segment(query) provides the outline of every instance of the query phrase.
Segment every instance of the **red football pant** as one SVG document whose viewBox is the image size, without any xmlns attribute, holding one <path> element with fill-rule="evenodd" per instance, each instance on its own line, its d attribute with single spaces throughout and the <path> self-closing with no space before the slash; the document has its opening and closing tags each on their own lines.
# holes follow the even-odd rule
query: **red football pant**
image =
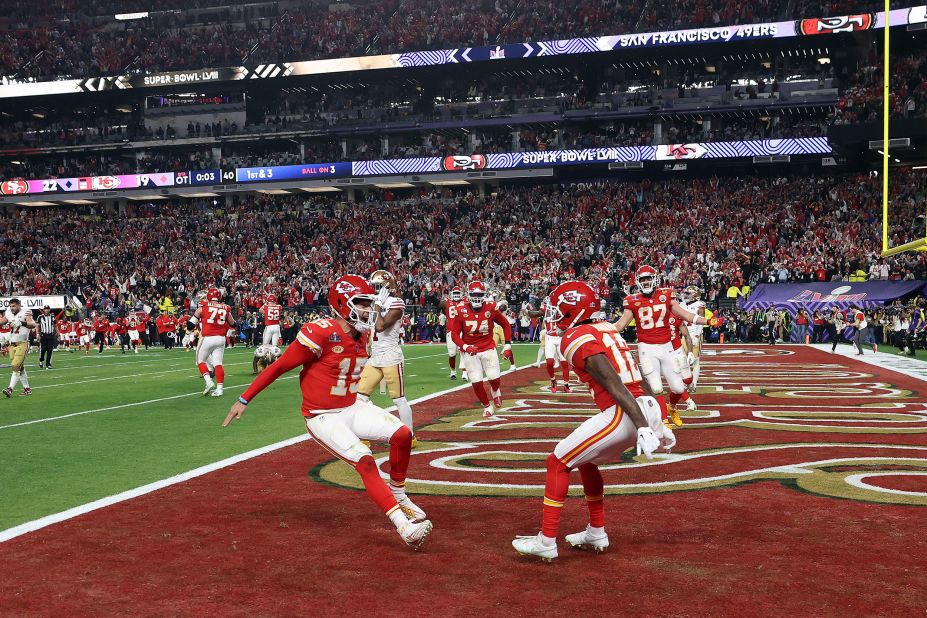
<svg viewBox="0 0 927 618">
<path fill-rule="evenodd" d="M 215 379 L 216 383 L 220 384 L 224 384 L 224 368 L 221 364 L 215 367 Z"/>
<path fill-rule="evenodd" d="M 405 485 L 409 463 L 413 437 L 412 431 L 405 425 L 395 432 L 390 440 L 390 479 L 392 484 L 397 487 L 401 487 Z"/>
<path fill-rule="evenodd" d="M 355 466 L 355 468 L 360 476 L 367 492 L 370 497 L 383 512 L 388 514 L 392 510 L 397 507 L 397 501 L 381 477 L 377 468 L 375 461 L 371 455 L 367 455 L 362 457 Z"/>
<path fill-rule="evenodd" d="M 203 376 L 207 375 L 209 372 L 208 366 L 203 362 L 199 363 L 198 364 L 198 368 L 200 372 Z"/>
<path fill-rule="evenodd" d="M 671 407 L 675 408 L 679 402 L 682 397 L 682 394 L 678 394 L 670 391 L 669 396 L 669 403 Z"/>
<path fill-rule="evenodd" d="M 499 392 L 501 388 L 501 378 L 496 378 L 498 379 L 489 380 L 489 383 L 493 392 Z"/>
<path fill-rule="evenodd" d="M 569 383 L 570 370 L 570 366 L 566 361 L 562 361 L 561 365 L 562 371 L 563 380 L 565 383 Z"/>
<path fill-rule="evenodd" d="M 582 465 L 578 468 L 581 476 L 583 485 L 585 498 L 589 512 L 591 526 L 600 528 L 605 526 L 604 511 L 604 482 L 602 476 L 598 467 L 594 464 L 587 463 Z"/>
<path fill-rule="evenodd" d="M 489 397 L 486 391 L 485 386 L 483 382 L 473 382 L 471 383 L 473 390 L 484 407 L 489 405 Z"/>
<path fill-rule="evenodd" d="M 555 375 L 554 360 L 548 358 L 546 361 L 546 366 L 547 372 L 549 376 L 549 379 L 553 381 L 555 379 Z"/>
</svg>

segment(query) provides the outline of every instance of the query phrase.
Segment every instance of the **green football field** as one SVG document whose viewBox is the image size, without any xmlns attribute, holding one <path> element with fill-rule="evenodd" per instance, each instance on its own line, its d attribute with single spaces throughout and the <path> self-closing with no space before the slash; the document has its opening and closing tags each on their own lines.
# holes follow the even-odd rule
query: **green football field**
<svg viewBox="0 0 927 618">
<path fill-rule="evenodd" d="M 118 349 L 84 356 L 83 352 L 56 352 L 53 370 L 43 371 L 37 368 L 38 356 L 31 353 L 26 364 L 34 394 L 29 397 L 0 398 L 0 530 L 158 480 L 305 433 L 299 412 L 300 398 L 296 369 L 263 392 L 249 407 L 247 416 L 230 430 L 220 428 L 230 406 L 252 380 L 252 350 L 238 347 L 226 351 L 226 394 L 223 398 L 202 397 L 203 382 L 195 367 L 193 353 L 180 350 L 167 351 L 156 348 L 136 354 L 121 354 Z M 449 381 L 445 345 L 406 345 L 406 383 L 408 400 L 447 389 L 461 383 Z M 515 345 L 516 360 L 521 365 L 534 361 L 538 344 Z M 387 396 L 376 394 L 375 402 L 386 407 L 392 404 Z M 9 369 L 0 369 L 0 380 L 7 384 Z"/>
</svg>

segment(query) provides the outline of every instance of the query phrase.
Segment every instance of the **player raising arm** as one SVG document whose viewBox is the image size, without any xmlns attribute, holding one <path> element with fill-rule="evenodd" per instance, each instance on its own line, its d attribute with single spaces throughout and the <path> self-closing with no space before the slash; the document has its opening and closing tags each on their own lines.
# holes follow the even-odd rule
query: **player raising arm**
<svg viewBox="0 0 927 618">
<path fill-rule="evenodd" d="M 249 402 L 280 376 L 297 367 L 302 367 L 299 375 L 302 394 L 302 411 L 308 432 L 325 450 L 354 467 L 360 476 L 368 494 L 393 523 L 402 539 L 413 549 L 419 548 L 433 528 L 423 511 L 408 498 L 404 489 L 412 444 L 412 431 L 396 417 L 368 401 L 357 398 L 358 380 L 367 359 L 368 333 L 374 328 L 378 316 L 373 288 L 364 278 L 356 275 L 346 275 L 335 281 L 327 294 L 334 320 L 321 319 L 306 323 L 295 340 L 278 360 L 261 372 L 231 409 L 222 426 L 227 426 L 234 420 L 242 417 Z M 381 477 L 371 451 L 361 440 L 385 442 L 390 445 L 390 482 L 388 487 Z"/>
<path fill-rule="evenodd" d="M 568 492 L 570 471 L 579 469 L 591 521 L 584 531 L 565 537 L 572 546 L 604 551 L 609 543 L 604 527 L 604 482 L 597 464 L 617 462 L 625 450 L 636 442 L 638 456 L 642 453 L 649 458 L 659 449 L 667 451 L 675 445 L 675 438 L 670 430 L 663 427 L 657 402 L 644 394 L 641 375 L 625 342 L 612 324 L 592 318 L 600 309 L 600 301 L 591 287 L 584 282 L 570 281 L 560 285 L 550 294 L 551 320 L 563 331 L 561 350 L 582 382 L 588 383 L 600 413 L 588 419 L 557 445 L 548 457 L 541 532 L 535 536 L 518 536 L 512 543 L 518 553 L 550 561 L 558 556 L 556 541 L 562 509 Z"/>
<path fill-rule="evenodd" d="M 449 335 L 462 353 L 462 361 L 467 370 L 472 387 L 484 408 L 483 417 L 492 417 L 493 405 L 497 411 L 502 407 L 500 368 L 500 364 L 493 335 L 493 323 L 502 326 L 504 339 L 503 356 L 514 365 L 514 358 L 511 347 L 511 328 L 507 319 L 492 302 L 486 302 L 486 288 L 481 281 L 474 281 L 469 284 L 466 302 L 461 302 L 458 306 L 457 316 L 450 321 L 448 329 Z M 484 383 L 484 379 L 489 381 L 492 392 L 492 407 Z"/>
</svg>

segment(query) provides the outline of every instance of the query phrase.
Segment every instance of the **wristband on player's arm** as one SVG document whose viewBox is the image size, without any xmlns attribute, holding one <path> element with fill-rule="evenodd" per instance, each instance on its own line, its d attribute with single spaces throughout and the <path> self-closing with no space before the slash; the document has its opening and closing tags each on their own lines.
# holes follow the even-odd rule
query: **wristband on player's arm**
<svg viewBox="0 0 927 618">
<path fill-rule="evenodd" d="M 245 397 L 239 396 L 238 401 L 243 405 L 248 405 L 249 401 L 244 398 Z"/>
</svg>

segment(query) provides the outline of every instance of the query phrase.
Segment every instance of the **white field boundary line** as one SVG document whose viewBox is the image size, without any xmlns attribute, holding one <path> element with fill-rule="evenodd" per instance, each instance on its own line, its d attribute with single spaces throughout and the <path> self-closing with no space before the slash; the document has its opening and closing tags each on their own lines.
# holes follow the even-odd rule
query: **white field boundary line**
<svg viewBox="0 0 927 618">
<path fill-rule="evenodd" d="M 0 531 L 0 544 L 18 537 L 73 518 L 163 489 L 254 458 L 275 451 L 309 440 L 310 436 L 306 433 L 240 454 L 157 481 L 103 498 Z M 412 405 L 423 403 L 450 393 L 469 388 L 471 383 L 463 383 L 446 390 L 425 395 L 409 402 Z M 503 372 L 503 376 L 531 366 L 527 365 Z M 292 379 L 299 376 L 289 376 L 279 379 Z M 171 398 L 183 397 L 188 395 L 179 395 Z M 396 410 L 393 405 L 388 411 Z"/>
</svg>

